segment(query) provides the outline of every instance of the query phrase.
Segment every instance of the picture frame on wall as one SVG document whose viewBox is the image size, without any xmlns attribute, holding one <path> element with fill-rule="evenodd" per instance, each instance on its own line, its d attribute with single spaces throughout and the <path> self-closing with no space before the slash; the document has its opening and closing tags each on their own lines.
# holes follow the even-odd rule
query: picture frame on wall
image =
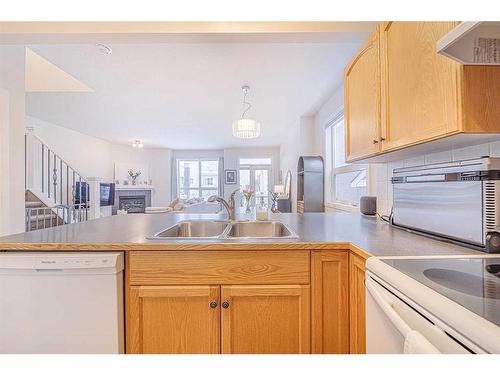
<svg viewBox="0 0 500 375">
<path fill-rule="evenodd" d="M 225 184 L 237 184 L 237 170 L 231 169 L 227 169 L 229 170 L 225 170 Z"/>
</svg>

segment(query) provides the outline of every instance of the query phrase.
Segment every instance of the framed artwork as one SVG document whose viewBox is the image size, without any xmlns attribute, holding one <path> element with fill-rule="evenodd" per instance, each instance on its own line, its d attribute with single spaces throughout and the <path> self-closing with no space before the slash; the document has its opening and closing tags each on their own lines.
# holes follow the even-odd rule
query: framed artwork
<svg viewBox="0 0 500 375">
<path fill-rule="evenodd" d="M 237 184 L 237 170 L 232 170 L 225 170 L 225 184 Z"/>
</svg>

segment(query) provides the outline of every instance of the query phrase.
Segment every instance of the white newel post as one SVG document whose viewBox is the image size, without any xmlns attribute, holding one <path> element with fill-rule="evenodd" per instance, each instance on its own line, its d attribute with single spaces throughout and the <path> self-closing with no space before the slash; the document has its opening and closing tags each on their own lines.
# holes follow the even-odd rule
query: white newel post
<svg viewBox="0 0 500 375">
<path fill-rule="evenodd" d="M 87 181 L 89 185 L 89 189 L 90 211 L 90 219 L 95 219 L 100 218 L 100 182 L 102 181 L 102 177 L 87 177 Z"/>
<path fill-rule="evenodd" d="M 35 173 L 35 156 L 36 154 L 34 149 L 35 145 L 33 141 L 33 137 L 34 129 L 33 127 L 25 127 L 26 142 L 25 147 L 25 184 L 27 189 L 34 189 Z"/>
</svg>

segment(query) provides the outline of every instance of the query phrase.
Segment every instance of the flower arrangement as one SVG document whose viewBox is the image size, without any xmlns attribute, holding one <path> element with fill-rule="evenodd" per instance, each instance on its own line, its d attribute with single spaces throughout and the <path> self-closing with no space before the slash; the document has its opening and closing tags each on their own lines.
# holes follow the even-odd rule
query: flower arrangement
<svg viewBox="0 0 500 375">
<path fill-rule="evenodd" d="M 141 175 L 141 171 L 134 172 L 132 169 L 129 169 L 128 172 L 129 177 L 132 179 L 132 185 L 136 185 L 136 179 Z"/>
<path fill-rule="evenodd" d="M 269 191 L 269 193 L 271 197 L 272 204 L 271 211 L 275 213 L 278 212 L 277 203 L 277 199 L 279 198 L 280 194 L 275 192 Z"/>
<path fill-rule="evenodd" d="M 255 191 L 251 189 L 243 189 L 242 192 L 246 200 L 248 201 L 252 198 L 255 193 Z"/>
<path fill-rule="evenodd" d="M 251 189 L 243 189 L 242 192 L 245 198 L 246 202 L 246 212 L 249 213 L 250 211 L 250 202 L 255 193 L 255 191 Z"/>
</svg>

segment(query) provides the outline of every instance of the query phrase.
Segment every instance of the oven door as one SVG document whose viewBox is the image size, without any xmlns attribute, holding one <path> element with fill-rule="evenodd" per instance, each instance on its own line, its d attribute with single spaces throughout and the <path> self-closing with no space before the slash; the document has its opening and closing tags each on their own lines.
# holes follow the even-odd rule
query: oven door
<svg viewBox="0 0 500 375">
<path fill-rule="evenodd" d="M 371 277 L 368 271 L 365 282 L 366 288 L 366 350 L 368 354 L 408 354 L 471 353 L 428 319 Z"/>
<path fill-rule="evenodd" d="M 484 246 L 483 213 L 483 186 L 481 181 L 449 181 L 445 182 L 417 182 L 393 183 L 393 223 L 396 225 L 427 232 L 433 234 L 474 244 Z"/>
</svg>

